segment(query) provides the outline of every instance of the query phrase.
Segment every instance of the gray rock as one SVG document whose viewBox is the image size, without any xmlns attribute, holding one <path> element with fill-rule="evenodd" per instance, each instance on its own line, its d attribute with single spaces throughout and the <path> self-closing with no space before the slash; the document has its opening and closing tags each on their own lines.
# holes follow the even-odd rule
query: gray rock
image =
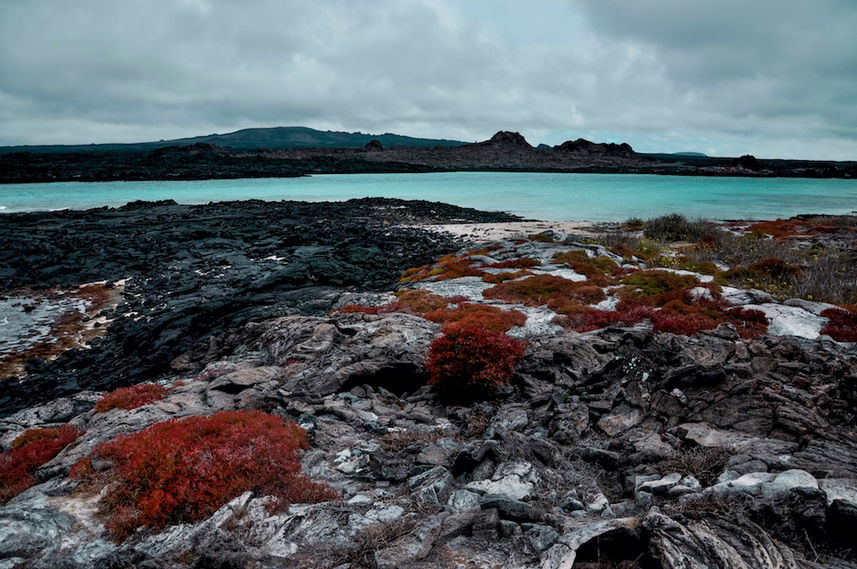
<svg viewBox="0 0 857 569">
<path fill-rule="evenodd" d="M 636 518 L 618 518 L 590 523 L 561 535 L 555 544 L 540 556 L 540 569 L 572 569 L 576 560 L 578 548 L 600 536 L 612 532 L 623 531 L 635 533 L 640 525 L 640 520 Z"/>
<path fill-rule="evenodd" d="M 452 513 L 456 514 L 481 509 L 479 494 L 463 489 L 453 492 L 450 496 L 447 505 Z"/>
<path fill-rule="evenodd" d="M 606 434 L 611 437 L 616 436 L 621 433 L 638 424 L 642 418 L 642 412 L 638 409 L 624 404 L 620 404 L 608 414 L 601 417 L 597 424 L 600 429 Z"/>
<path fill-rule="evenodd" d="M 408 485 L 412 497 L 421 503 L 437 506 L 445 504 L 452 492 L 452 486 L 454 482 L 452 475 L 443 466 L 437 466 L 423 473 L 413 477 L 408 480 Z"/>
<path fill-rule="evenodd" d="M 836 500 L 840 500 L 851 504 L 857 507 L 857 479 L 830 478 L 817 481 L 819 486 L 826 494 L 829 506 Z"/>
<path fill-rule="evenodd" d="M 637 486 L 637 490 L 647 492 L 654 494 L 666 494 L 669 490 L 677 485 L 682 480 L 682 475 L 678 473 L 673 473 L 659 479 L 643 482 Z"/>
</svg>

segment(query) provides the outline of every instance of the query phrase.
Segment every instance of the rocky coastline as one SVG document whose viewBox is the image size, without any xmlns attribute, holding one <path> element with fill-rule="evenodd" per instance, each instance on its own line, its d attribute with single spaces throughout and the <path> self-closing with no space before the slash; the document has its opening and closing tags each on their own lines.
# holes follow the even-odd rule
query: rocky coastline
<svg viewBox="0 0 857 569">
<path fill-rule="evenodd" d="M 272 177 L 293 177 L 317 174 L 444 172 L 457 171 L 483 171 L 656 174 L 660 175 L 824 178 L 857 178 L 857 162 L 763 159 L 747 155 L 738 158 L 639 153 L 626 143 L 598 143 L 580 139 L 553 146 L 533 146 L 517 132 L 499 131 L 488 140 L 457 146 L 384 146 L 375 139 L 361 148 L 231 148 L 205 142 L 151 149 L 143 144 L 124 149 L 113 148 L 84 150 L 21 147 L 21 151 L 0 151 L 0 183 L 24 183 L 74 181 L 191 180 Z"/>
<path fill-rule="evenodd" d="M 103 318 L 106 333 L 83 346 L 28 360 L 23 374 L 0 382 L 0 441 L 5 465 L 43 429 L 75 429 L 54 455 L 32 469 L 32 484 L 0 505 L 0 568 L 157 567 L 494 568 L 809 568 L 857 566 L 857 433 L 857 356 L 853 299 L 854 218 L 787 220 L 779 223 L 684 226 L 676 219 L 650 223 L 632 223 L 600 238 L 552 231 L 476 243 L 422 225 L 516 222 L 514 217 L 425 202 L 365 199 L 333 204 L 238 202 L 185 206 L 169 202 L 129 204 L 123 208 L 8 215 L 0 233 L 0 269 L 6 292 L 66 288 L 103 280 L 107 290 L 123 279 L 121 301 L 85 318 Z M 193 519 L 118 533 L 99 493 L 80 481 L 81 460 L 102 476 L 111 471 L 102 446 L 164 423 L 260 411 L 293 423 L 307 435 L 299 457 L 301 474 L 336 493 L 271 510 L 271 496 L 251 486 Z M 437 368 L 426 360 L 439 338 L 456 330 L 495 327 L 523 348 L 509 379 L 492 384 L 491 395 L 471 402 L 443 400 L 435 390 Z M 115 389 L 149 383 L 152 397 L 130 407 L 103 405 Z M 842 263 L 844 292 L 814 283 L 819 257 Z M 789 257 L 778 264 L 765 257 L 775 251 Z"/>
</svg>

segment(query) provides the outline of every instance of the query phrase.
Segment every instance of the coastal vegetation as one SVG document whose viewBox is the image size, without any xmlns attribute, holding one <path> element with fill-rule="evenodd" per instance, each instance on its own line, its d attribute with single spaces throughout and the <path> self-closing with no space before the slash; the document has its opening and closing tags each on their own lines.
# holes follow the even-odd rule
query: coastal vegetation
<svg viewBox="0 0 857 569">
<path fill-rule="evenodd" d="M 162 528 L 168 524 L 196 521 L 209 516 L 226 502 L 251 489 L 274 497 L 276 508 L 283 509 L 293 502 L 316 502 L 334 499 L 339 495 L 331 489 L 300 474 L 299 453 L 308 447 L 305 431 L 295 424 L 258 411 L 223 411 L 208 417 L 191 417 L 154 424 L 139 432 L 122 436 L 97 446 L 92 453 L 75 464 L 70 475 L 94 491 L 106 490 L 99 500 L 102 515 L 106 518 L 105 527 L 114 539 L 121 541 L 140 527 Z"/>
<path fill-rule="evenodd" d="M 56 428 L 39 428 L 29 429 L 14 439 L 8 452 L 0 454 L 0 504 L 4 504 L 17 495 L 38 483 L 36 475 L 37 469 L 52 459 L 66 447 L 73 442 L 84 433 L 72 425 L 64 425 Z"/>
<path fill-rule="evenodd" d="M 95 408 L 96 413 L 103 413 L 115 409 L 131 410 L 163 399 L 167 392 L 167 389 L 157 384 L 145 383 L 123 388 L 118 388 L 106 394 L 96 403 Z"/>
</svg>

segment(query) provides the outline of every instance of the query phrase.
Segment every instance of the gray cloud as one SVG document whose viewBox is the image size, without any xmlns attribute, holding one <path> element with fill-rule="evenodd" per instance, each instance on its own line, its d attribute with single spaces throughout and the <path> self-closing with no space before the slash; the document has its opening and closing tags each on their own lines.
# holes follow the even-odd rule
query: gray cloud
<svg viewBox="0 0 857 569">
<path fill-rule="evenodd" d="M 43 0 L 39 2 L 0 2 L 0 139 L 0 144 L 149 140 L 229 131 L 250 126 L 296 125 L 478 140 L 502 128 L 522 131 L 532 142 L 556 143 L 580 136 L 627 141 L 642 151 L 698 150 L 718 154 L 854 159 L 857 155 L 857 34 L 857 8 L 849 1 L 708 2 L 543 0 L 530 3 L 484 0 L 378 0 L 370 3 L 333 0 L 312 2 L 268 0 L 238 3 L 225 0 L 154 1 Z"/>
</svg>

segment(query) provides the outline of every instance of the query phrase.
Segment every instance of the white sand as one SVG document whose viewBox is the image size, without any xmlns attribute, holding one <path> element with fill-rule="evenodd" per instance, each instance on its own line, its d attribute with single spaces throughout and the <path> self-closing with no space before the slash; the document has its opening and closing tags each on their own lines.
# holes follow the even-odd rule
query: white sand
<svg viewBox="0 0 857 569">
<path fill-rule="evenodd" d="M 519 238 L 525 238 L 530 235 L 550 230 L 566 234 L 573 234 L 585 236 L 595 236 L 594 227 L 607 225 L 598 223 L 584 221 L 558 222 L 526 221 L 524 222 L 474 223 L 456 224 L 428 225 L 422 227 L 429 230 L 446 232 L 458 236 L 467 237 L 480 242 L 488 242 L 502 239 Z"/>
</svg>

